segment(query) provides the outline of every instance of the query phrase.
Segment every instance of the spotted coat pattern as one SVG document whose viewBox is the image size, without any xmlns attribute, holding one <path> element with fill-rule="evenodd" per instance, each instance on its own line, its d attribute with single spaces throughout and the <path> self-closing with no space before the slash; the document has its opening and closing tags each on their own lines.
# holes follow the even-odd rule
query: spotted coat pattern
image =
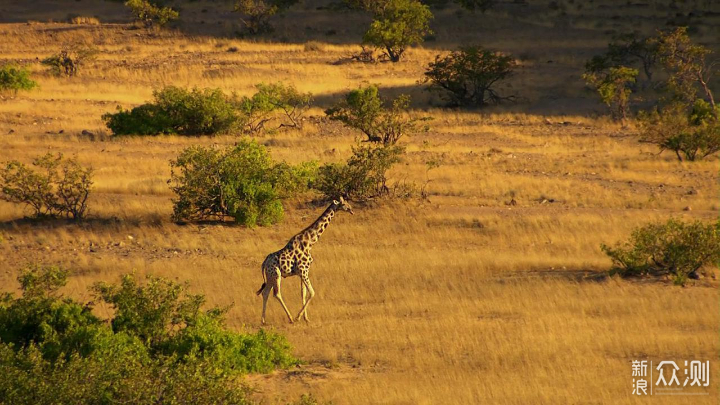
<svg viewBox="0 0 720 405">
<path fill-rule="evenodd" d="M 263 294 L 263 309 L 261 321 L 264 325 L 268 297 L 271 291 L 282 306 L 291 324 L 294 320 L 282 298 L 280 288 L 282 279 L 291 276 L 301 276 L 301 291 L 303 306 L 295 320 L 299 320 L 302 316 L 308 322 L 307 306 L 315 294 L 309 278 L 309 268 L 313 261 L 311 253 L 312 246 L 317 242 L 339 209 L 353 214 L 352 207 L 341 197 L 339 201 L 334 201 L 315 222 L 301 232 L 291 238 L 283 248 L 267 256 L 262 265 L 262 271 L 265 282 L 257 292 L 258 295 Z"/>
</svg>

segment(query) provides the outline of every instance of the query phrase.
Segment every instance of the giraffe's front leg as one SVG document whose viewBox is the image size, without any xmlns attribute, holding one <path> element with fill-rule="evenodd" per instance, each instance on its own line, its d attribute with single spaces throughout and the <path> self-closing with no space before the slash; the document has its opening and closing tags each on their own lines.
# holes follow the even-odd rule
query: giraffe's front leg
<svg viewBox="0 0 720 405">
<path fill-rule="evenodd" d="M 306 304 L 307 300 L 307 288 L 305 284 L 301 279 L 300 283 L 301 289 L 302 302 L 303 306 Z M 310 322 L 309 321 L 307 313 L 307 309 L 306 309 L 303 314 L 303 318 L 306 322 Z"/>
<path fill-rule="evenodd" d="M 314 290 L 310 282 L 308 275 L 308 268 L 306 267 L 301 270 L 301 279 L 302 284 L 307 290 L 307 295 L 308 295 L 307 299 L 304 303 L 296 319 L 300 321 L 300 318 L 304 316 L 306 321 L 308 321 L 306 313 L 309 303 L 314 296 L 315 295 Z"/>
</svg>

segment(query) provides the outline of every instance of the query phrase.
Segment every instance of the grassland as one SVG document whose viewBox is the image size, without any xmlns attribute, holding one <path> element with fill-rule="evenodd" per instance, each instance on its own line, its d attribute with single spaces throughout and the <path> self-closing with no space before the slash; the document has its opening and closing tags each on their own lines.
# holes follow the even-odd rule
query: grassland
<svg viewBox="0 0 720 405">
<path fill-rule="evenodd" d="M 186 24 L 169 31 L 132 30 L 118 3 L 61 1 L 44 8 L 16 1 L 0 6 L 10 18 L 0 26 L 0 60 L 28 64 L 40 84 L 40 90 L 0 99 L 0 162 L 16 158 L 24 162 L 49 151 L 74 155 L 96 170 L 90 220 L 83 224 L 23 221 L 23 209 L 0 201 L 0 289 L 13 292 L 17 271 L 30 262 L 60 263 L 74 270 L 66 293 L 86 299 L 88 285 L 131 271 L 186 280 L 212 304 L 231 305 L 228 324 L 237 329 L 258 329 L 262 302 L 253 294 L 262 281 L 259 264 L 323 211 L 304 196 L 286 204 L 286 219 L 275 227 L 248 229 L 225 224 L 179 225 L 170 222 L 169 160 L 188 145 L 232 145 L 235 136 L 207 137 L 110 138 L 100 115 L 147 101 L 163 85 L 214 87 L 249 95 L 255 83 L 282 80 L 317 96 L 311 115 L 317 117 L 344 92 L 364 82 L 378 83 L 388 97 L 405 91 L 413 97 L 414 114 L 434 117 L 429 133 L 406 139 L 408 157 L 392 174 L 393 179 L 421 184 L 428 180 L 429 200 L 411 199 L 357 207 L 355 216 L 339 215 L 314 249 L 315 262 L 310 274 L 317 294 L 309 309 L 311 324 L 286 325 L 280 306 L 270 302 L 269 324 L 287 335 L 297 355 L 309 363 L 299 369 L 248 378 L 266 403 L 281 403 L 305 391 L 338 404 L 391 403 L 617 404 L 622 403 L 694 404 L 718 402 L 718 332 L 720 325 L 716 271 L 682 289 L 664 281 L 631 281 L 603 277 L 610 264 L 598 246 L 626 238 L 634 226 L 671 217 L 710 220 L 718 218 L 718 158 L 685 164 L 649 145 L 638 143 L 634 128 L 613 124 L 580 79 L 584 60 L 603 49 L 611 34 L 631 27 L 660 28 L 680 11 L 664 6 L 634 7 L 623 2 L 567 3 L 564 16 L 546 6 L 508 4 L 489 14 L 459 17 L 452 8 L 436 13 L 437 40 L 409 51 L 407 60 L 397 64 L 335 64 L 356 50 L 365 17 L 351 13 L 329 14 L 311 1 L 276 21 L 277 33 L 255 42 L 232 38 L 232 16 L 213 9 L 217 3 L 195 2 L 185 5 Z M 522 67 L 504 90 L 523 96 L 519 103 L 477 111 L 443 110 L 441 101 L 418 85 L 424 66 L 441 51 L 477 41 L 516 54 Z M 631 360 L 712 360 L 710 396 L 632 398 Z M 259 138 L 279 161 L 338 161 L 347 157 L 356 137 L 352 132 L 318 118 L 299 130 L 274 131 Z M 100 51 L 96 60 L 82 67 L 77 78 L 54 78 L 37 61 L 71 44 L 93 45 Z M 717 15 L 709 13 L 691 20 L 701 41 L 718 49 Z M 293 312 L 300 308 L 298 280 L 287 279 L 284 297 Z M 103 25 L 62 24 L 72 14 L 98 17 Z M 686 2 L 686 8 L 709 11 L 711 2 Z M 427 173 L 425 163 L 440 159 L 442 166 Z M 319 50 L 305 50 L 306 40 L 320 41 Z M 104 316 L 109 309 L 99 305 L 97 313 Z"/>
</svg>

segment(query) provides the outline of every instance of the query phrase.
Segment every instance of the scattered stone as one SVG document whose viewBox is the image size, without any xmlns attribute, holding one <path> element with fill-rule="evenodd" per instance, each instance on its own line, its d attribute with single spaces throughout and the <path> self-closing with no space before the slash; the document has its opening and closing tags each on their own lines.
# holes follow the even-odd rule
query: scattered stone
<svg viewBox="0 0 720 405">
<path fill-rule="evenodd" d="M 92 137 L 96 135 L 90 131 L 86 130 L 82 130 L 81 134 L 84 136 L 88 136 Z"/>
<path fill-rule="evenodd" d="M 692 207 L 691 206 L 687 206 L 682 209 L 685 211 L 692 211 Z"/>
<path fill-rule="evenodd" d="M 134 237 L 130 235 L 127 235 L 127 239 L 131 241 L 135 240 L 134 239 Z"/>
</svg>

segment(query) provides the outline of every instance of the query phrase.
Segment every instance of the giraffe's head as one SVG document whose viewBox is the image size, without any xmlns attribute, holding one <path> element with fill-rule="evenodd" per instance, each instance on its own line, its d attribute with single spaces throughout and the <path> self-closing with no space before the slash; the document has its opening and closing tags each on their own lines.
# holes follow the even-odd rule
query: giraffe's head
<svg viewBox="0 0 720 405">
<path fill-rule="evenodd" d="M 336 207 L 336 209 L 342 210 L 354 215 L 352 208 L 348 202 L 344 200 L 345 199 L 341 196 L 340 195 L 339 200 L 334 200 L 333 203 Z"/>
</svg>

